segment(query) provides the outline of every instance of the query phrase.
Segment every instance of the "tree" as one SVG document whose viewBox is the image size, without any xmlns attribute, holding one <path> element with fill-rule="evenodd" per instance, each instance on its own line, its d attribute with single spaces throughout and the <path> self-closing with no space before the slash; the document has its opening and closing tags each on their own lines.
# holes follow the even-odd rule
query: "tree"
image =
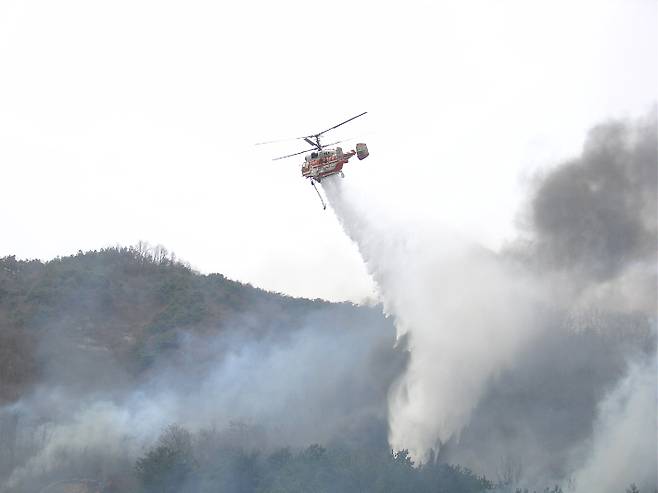
<svg viewBox="0 0 658 493">
<path fill-rule="evenodd" d="M 144 457 L 138 459 L 136 463 L 136 471 L 144 489 L 148 493 L 176 493 L 189 478 L 195 467 L 195 462 L 193 456 L 191 434 L 185 429 L 176 425 L 170 425 L 161 435 L 156 446 L 148 451 Z"/>
</svg>

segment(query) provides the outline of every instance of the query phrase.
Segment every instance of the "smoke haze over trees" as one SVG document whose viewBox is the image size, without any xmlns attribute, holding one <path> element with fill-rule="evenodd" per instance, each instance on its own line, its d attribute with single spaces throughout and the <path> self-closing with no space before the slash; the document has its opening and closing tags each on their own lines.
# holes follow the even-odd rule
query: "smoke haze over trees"
<svg viewBox="0 0 658 493">
<path fill-rule="evenodd" d="M 398 336 L 405 336 L 410 354 L 408 366 L 389 394 L 389 441 L 394 449 L 408 448 L 421 461 L 436 452 L 440 459 L 461 462 L 489 475 L 494 474 L 533 486 L 544 479 L 572 479 L 578 491 L 618 490 L 628 476 L 640 474 L 644 489 L 656 486 L 656 239 L 657 134 L 655 109 L 638 122 L 611 121 L 591 130 L 581 156 L 554 168 L 539 179 L 529 201 L 524 235 L 500 255 L 489 252 L 431 224 L 420 223 L 372 208 L 348 182 L 332 181 L 325 184 L 326 192 L 348 235 L 355 241 L 380 290 L 386 312 L 394 317 Z M 623 401 L 629 385 L 642 394 L 641 403 Z M 607 432 L 617 426 L 628 428 L 627 436 Z"/>
<path fill-rule="evenodd" d="M 104 491 L 254 491 L 433 491 L 470 492 L 561 484 L 564 490 L 623 492 L 634 481 L 643 493 L 656 488 L 656 171 L 656 112 L 639 122 L 608 122 L 593 129 L 580 156 L 545 172 L 530 193 L 521 237 L 502 252 L 490 252 L 418 220 L 398 220 L 364 202 L 348 181 L 322 183 L 346 231 L 358 246 L 380 291 L 382 306 L 364 307 L 285 297 L 214 275 L 200 275 L 159 247 L 112 248 L 44 262 L 0 259 L 0 492 L 65 491 L 74 480 Z"/>
</svg>

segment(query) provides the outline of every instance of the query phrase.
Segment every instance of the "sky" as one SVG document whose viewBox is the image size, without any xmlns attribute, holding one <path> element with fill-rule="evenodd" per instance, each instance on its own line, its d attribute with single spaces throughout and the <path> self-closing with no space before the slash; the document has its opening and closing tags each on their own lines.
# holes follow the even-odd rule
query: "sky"
<svg viewBox="0 0 658 493">
<path fill-rule="evenodd" d="M 305 149 L 294 141 L 255 147 L 254 142 L 312 134 L 366 110 L 369 114 L 333 132 L 333 137 L 368 143 L 370 158 L 348 163 L 344 173 L 374 206 L 397 218 L 436 224 L 495 250 L 514 237 L 524 201 L 537 173 L 579 153 L 589 127 L 612 118 L 632 118 L 645 114 L 658 97 L 658 3 L 654 0 L 544 1 L 438 1 L 309 3 L 300 1 L 244 2 L 117 0 L 113 2 L 3 0 L 0 11 L 0 256 L 48 259 L 90 249 L 148 241 L 165 246 L 203 273 L 219 272 L 231 278 L 294 296 L 359 301 L 373 298 L 374 286 L 353 243 L 348 239 L 330 208 L 324 212 L 314 191 L 301 176 L 299 159 L 272 161 L 273 157 Z"/>
</svg>

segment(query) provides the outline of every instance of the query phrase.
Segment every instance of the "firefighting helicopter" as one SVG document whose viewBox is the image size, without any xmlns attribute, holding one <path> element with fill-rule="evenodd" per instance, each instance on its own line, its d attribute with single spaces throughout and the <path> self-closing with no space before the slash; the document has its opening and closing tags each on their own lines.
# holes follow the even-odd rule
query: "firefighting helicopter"
<svg viewBox="0 0 658 493">
<path fill-rule="evenodd" d="M 278 157 L 273 159 L 274 161 L 288 158 L 306 153 L 302 167 L 302 176 L 309 179 L 320 199 L 324 210 L 326 208 L 326 204 L 322 196 L 316 186 L 314 182 L 320 183 L 323 178 L 337 174 L 344 178 L 342 167 L 355 155 L 361 160 L 365 159 L 369 154 L 366 143 L 356 143 L 356 150 L 351 150 L 345 153 L 341 147 L 330 148 L 344 141 L 338 141 L 328 144 L 321 144 L 320 139 L 324 134 L 357 118 L 366 114 L 368 112 L 364 112 L 318 133 L 295 138 L 295 140 L 303 140 L 314 147 L 298 152 Z M 255 145 L 260 145 L 273 143 L 281 141 L 270 141 L 266 142 L 260 142 Z"/>
</svg>

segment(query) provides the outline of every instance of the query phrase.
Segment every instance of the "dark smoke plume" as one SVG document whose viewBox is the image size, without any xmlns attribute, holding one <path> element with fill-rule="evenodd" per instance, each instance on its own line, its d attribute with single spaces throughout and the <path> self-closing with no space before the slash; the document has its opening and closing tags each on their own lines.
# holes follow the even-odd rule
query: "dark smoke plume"
<svg viewBox="0 0 658 493">
<path fill-rule="evenodd" d="M 560 166 L 547 175 L 541 182 L 532 203 L 532 221 L 538 258 L 554 268 L 572 270 L 592 281 L 604 281 L 618 275 L 631 264 L 641 261 L 648 261 L 655 264 L 656 258 L 657 217 L 656 188 L 658 181 L 658 145 L 656 131 L 656 110 L 638 125 L 615 121 L 600 125 L 590 131 L 582 155 Z"/>
<path fill-rule="evenodd" d="M 385 308 L 395 317 L 398 334 L 408 335 L 410 360 L 404 375 L 396 382 L 389 399 L 389 441 L 394 448 L 407 448 L 420 460 L 438 459 L 465 464 L 505 483 L 533 487 L 552 481 L 570 482 L 580 491 L 620 491 L 633 480 L 652 492 L 656 485 L 655 360 L 656 334 L 656 195 L 657 171 L 656 111 L 638 122 L 613 121 L 597 126 L 589 133 L 581 155 L 551 170 L 538 180 L 527 207 L 525 237 L 499 255 L 457 242 L 446 232 L 429 233 L 433 225 L 395 224 L 387 217 L 378 216 L 349 182 L 329 181 L 324 188 L 346 231 L 357 244 L 381 292 Z M 642 460 L 627 458 L 633 446 Z M 612 432 L 617 426 L 628 431 L 626 435 Z M 624 400 L 631 393 L 637 398 Z"/>
</svg>

